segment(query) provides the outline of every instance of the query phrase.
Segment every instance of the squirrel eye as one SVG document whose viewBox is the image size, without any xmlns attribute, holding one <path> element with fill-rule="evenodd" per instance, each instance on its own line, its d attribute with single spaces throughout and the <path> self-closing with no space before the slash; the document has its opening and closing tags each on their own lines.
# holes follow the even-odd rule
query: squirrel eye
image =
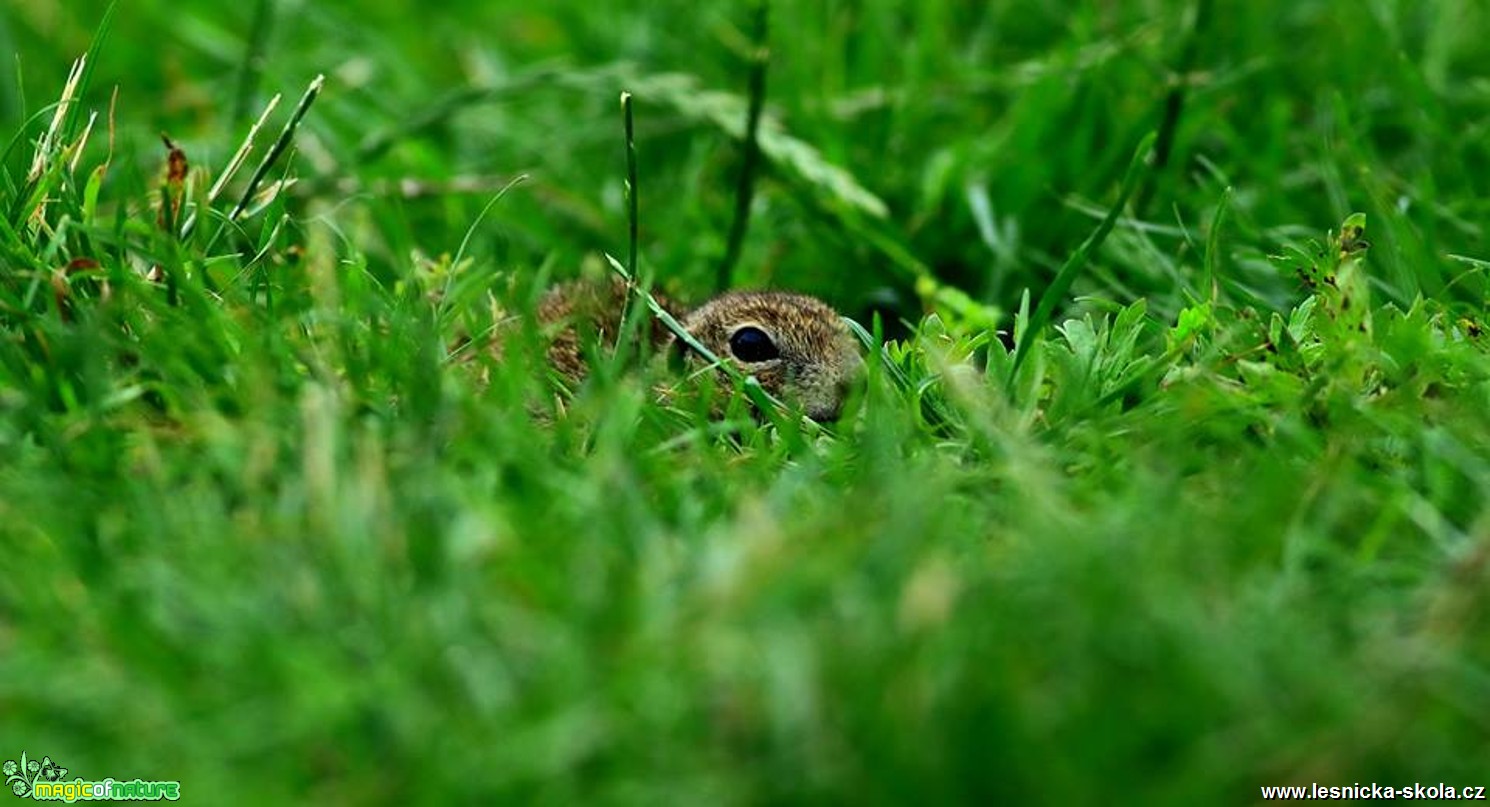
<svg viewBox="0 0 1490 807">
<path fill-rule="evenodd" d="M 731 353 L 739 360 L 748 363 L 756 363 L 768 361 L 779 357 L 779 349 L 769 336 L 762 329 L 752 326 L 745 326 L 732 333 L 729 342 Z"/>
</svg>

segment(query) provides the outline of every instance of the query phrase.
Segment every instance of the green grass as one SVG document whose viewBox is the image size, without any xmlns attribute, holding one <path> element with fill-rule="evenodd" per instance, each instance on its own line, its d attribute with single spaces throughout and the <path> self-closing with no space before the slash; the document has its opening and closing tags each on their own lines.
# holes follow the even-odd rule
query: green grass
<svg viewBox="0 0 1490 807">
<path fill-rule="evenodd" d="M 0 759 L 50 757 L 85 779 L 177 779 L 197 803 L 690 803 L 839 802 L 1248 803 L 1271 784 L 1490 784 L 1490 353 L 1485 332 L 1490 111 L 1485 6 L 1461 2 L 1086 2 L 773 4 L 756 180 L 740 183 L 758 17 L 752 4 L 662 2 L 622 13 L 589 3 L 288 3 L 120 3 L 31 0 L 0 10 L 0 119 L 9 136 L 0 171 Z M 737 403 L 723 422 L 652 400 L 649 376 L 603 362 L 560 417 L 534 340 L 518 339 L 505 362 L 451 353 L 458 340 L 532 304 L 544 285 L 630 253 L 620 92 L 635 101 L 639 271 L 685 300 L 708 296 L 725 266 L 735 283 L 821 294 L 872 333 L 867 385 L 843 422 L 820 433 L 778 414 L 758 423 Z M 274 94 L 283 94 L 220 195 L 207 195 Z M 48 139 L 70 63 L 91 48 L 86 75 Z M 164 131 L 188 162 L 183 180 L 167 179 Z M 748 229 L 737 229 L 738 189 L 754 184 Z M 296 124 L 295 103 L 320 74 L 326 83 Z"/>
</svg>

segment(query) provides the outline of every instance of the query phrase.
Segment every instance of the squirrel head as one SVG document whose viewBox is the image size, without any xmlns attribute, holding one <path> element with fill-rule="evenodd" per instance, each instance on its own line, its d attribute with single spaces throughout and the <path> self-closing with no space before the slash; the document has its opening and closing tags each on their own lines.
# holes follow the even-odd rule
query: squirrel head
<svg viewBox="0 0 1490 807">
<path fill-rule="evenodd" d="M 766 292 L 732 292 L 716 297 L 686 315 L 680 322 L 686 330 L 720 359 L 731 363 L 742 372 L 756 377 L 766 391 L 787 402 L 797 404 L 815 421 L 831 421 L 838 417 L 845 397 L 861 371 L 862 363 L 857 342 L 836 310 L 814 298 L 790 293 Z"/>
</svg>

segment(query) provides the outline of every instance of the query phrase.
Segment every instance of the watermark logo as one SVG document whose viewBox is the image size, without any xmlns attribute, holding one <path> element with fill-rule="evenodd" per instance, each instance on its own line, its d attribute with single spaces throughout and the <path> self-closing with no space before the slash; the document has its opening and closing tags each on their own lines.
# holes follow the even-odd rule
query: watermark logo
<svg viewBox="0 0 1490 807">
<path fill-rule="evenodd" d="M 54 764 L 49 757 L 44 757 L 41 763 L 33 759 L 28 760 L 23 752 L 20 761 L 6 760 L 0 767 L 6 778 L 6 784 L 17 797 L 28 797 L 34 792 L 36 782 L 51 783 L 60 781 L 67 773 L 67 769 Z"/>
<path fill-rule="evenodd" d="M 6 760 L 0 764 L 0 771 L 5 775 L 5 783 L 16 797 L 38 800 L 55 800 L 70 803 L 81 800 L 177 800 L 180 796 L 180 781 L 113 780 L 91 781 L 76 777 L 72 781 L 65 780 L 68 770 L 44 756 L 39 762 L 22 753 L 19 760 Z"/>
</svg>

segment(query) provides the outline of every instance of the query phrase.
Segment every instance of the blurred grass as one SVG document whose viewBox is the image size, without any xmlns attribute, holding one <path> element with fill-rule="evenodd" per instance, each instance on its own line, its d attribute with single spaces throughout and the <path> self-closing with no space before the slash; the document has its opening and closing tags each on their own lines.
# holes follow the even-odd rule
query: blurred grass
<svg viewBox="0 0 1490 807">
<path fill-rule="evenodd" d="M 118 6 L 58 146 L 87 142 L 29 169 L 70 65 L 98 35 L 104 5 L 35 0 L 0 10 L 0 118 L 14 137 L 0 167 L 0 757 L 49 755 L 82 776 L 179 778 L 188 797 L 230 803 L 991 801 L 1182 803 L 1249 800 L 1266 784 L 1490 784 L 1487 485 L 1490 481 L 1490 365 L 1484 341 L 1490 50 L 1485 7 L 1472 2 L 1214 2 L 1203 26 L 1185 2 L 773 4 L 761 176 L 735 281 L 810 291 L 897 338 L 872 352 L 868 390 L 834 432 L 813 437 L 738 416 L 725 425 L 650 401 L 647 379 L 601 371 L 557 420 L 536 351 L 456 362 L 449 346 L 532 302 L 542 283 L 623 253 L 628 230 L 617 94 L 636 94 L 641 255 L 667 291 L 691 299 L 711 289 L 733 215 L 747 102 L 752 3 L 656 3 L 630 10 L 574 3 L 171 3 L 137 0 Z M 1173 87 L 1185 90 L 1169 156 L 1053 309 L 1017 321 L 1108 212 L 1136 145 L 1160 125 Z M 228 215 L 300 94 L 321 73 L 327 82 L 246 216 Z M 216 204 L 203 197 L 272 95 L 283 94 L 245 167 Z M 1326 234 L 1356 210 L 1366 214 L 1366 257 Z M 163 193 L 199 218 L 189 235 L 160 226 Z M 191 170 L 172 185 L 160 133 L 179 144 Z"/>
</svg>

